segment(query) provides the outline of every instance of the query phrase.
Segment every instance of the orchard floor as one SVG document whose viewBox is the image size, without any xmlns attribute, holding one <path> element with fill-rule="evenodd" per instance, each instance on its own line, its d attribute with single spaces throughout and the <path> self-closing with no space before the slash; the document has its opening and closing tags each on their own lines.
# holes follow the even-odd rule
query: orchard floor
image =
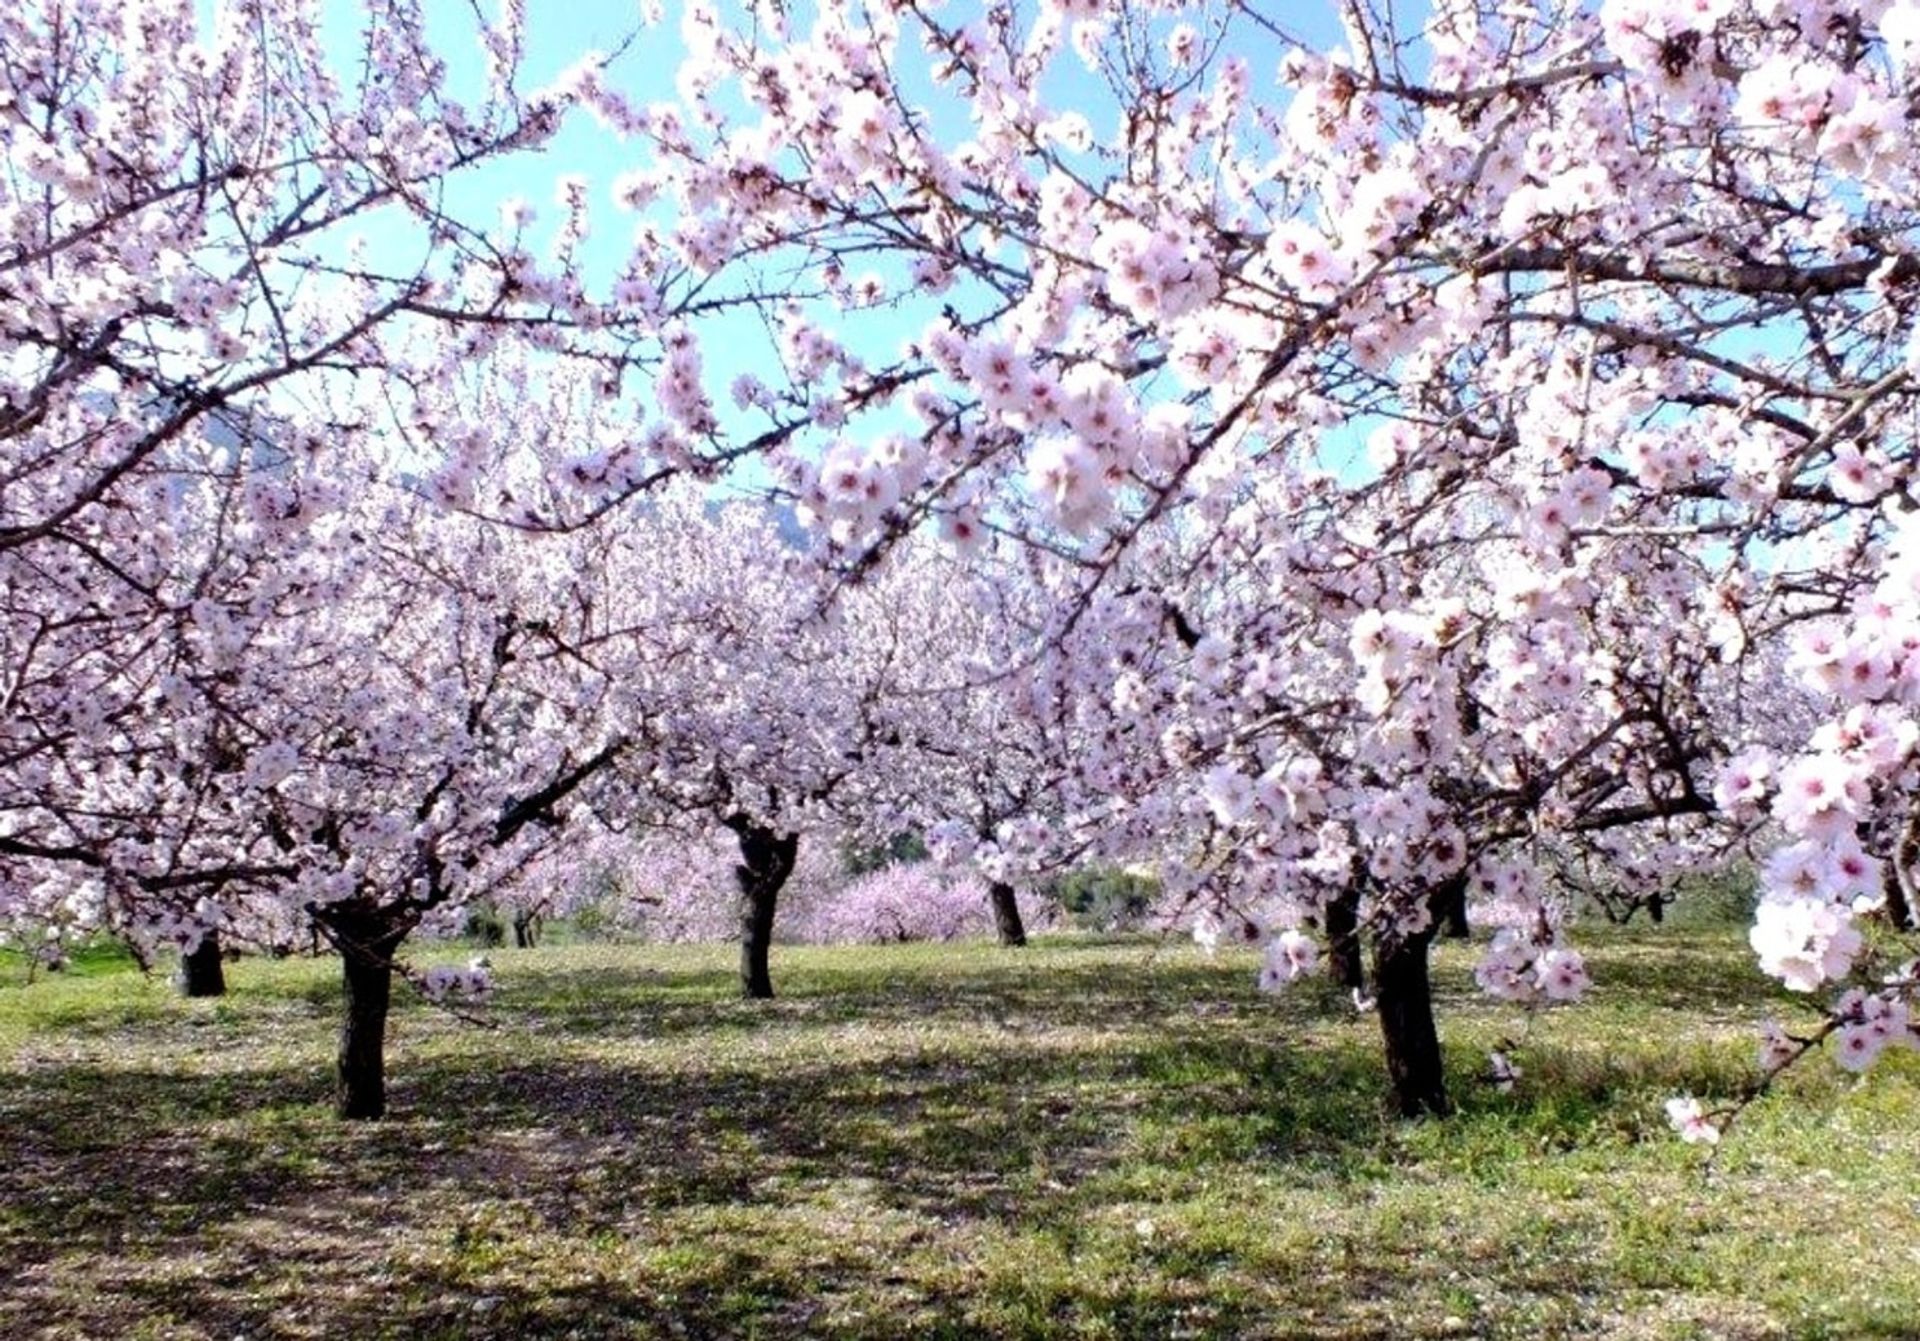
<svg viewBox="0 0 1920 1341">
<path fill-rule="evenodd" d="M 1860 1084 L 1822 1060 L 1747 1114 L 1708 1178 L 1698 1150 L 1671 1139 L 1661 1105 L 1675 1091 L 1724 1096 L 1748 1073 L 1756 1020 L 1795 1007 L 1758 977 L 1735 929 L 1597 932 L 1591 1004 L 1536 1020 L 1519 1056 L 1526 1075 L 1510 1095 L 1484 1079 L 1487 1047 L 1524 1027 L 1518 1014 L 1474 997 L 1463 948 L 1441 955 L 1441 1013 L 1459 1116 L 1415 1125 L 1385 1118 L 1374 1023 L 1324 989 L 1273 1000 L 1253 994 L 1249 957 L 1207 961 L 1182 943 L 1059 939 L 1019 952 L 982 945 L 776 952 L 777 1002 L 735 999 L 729 950 L 579 946 L 493 954 L 499 991 L 482 1028 L 409 1001 L 392 1022 L 390 1121 L 343 1126 L 326 1109 L 338 992 L 331 963 L 240 961 L 227 999 L 191 1003 L 132 971 L 21 982 L 17 959 L 0 969 L 0 1336 L 136 1338 L 583 1337 L 1920 1337 L 1920 1059 L 1904 1053 Z"/>
</svg>

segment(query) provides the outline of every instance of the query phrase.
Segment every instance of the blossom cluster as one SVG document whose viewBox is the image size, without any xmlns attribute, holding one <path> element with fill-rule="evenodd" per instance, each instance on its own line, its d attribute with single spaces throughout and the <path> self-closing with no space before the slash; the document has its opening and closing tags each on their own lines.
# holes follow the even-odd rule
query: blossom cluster
<svg viewBox="0 0 1920 1341">
<path fill-rule="evenodd" d="M 448 965 L 434 965 L 418 975 L 418 987 L 428 999 L 440 1004 L 476 1004 L 485 1002 L 494 990 L 490 964 L 483 958 L 476 958 L 464 966 Z"/>
</svg>

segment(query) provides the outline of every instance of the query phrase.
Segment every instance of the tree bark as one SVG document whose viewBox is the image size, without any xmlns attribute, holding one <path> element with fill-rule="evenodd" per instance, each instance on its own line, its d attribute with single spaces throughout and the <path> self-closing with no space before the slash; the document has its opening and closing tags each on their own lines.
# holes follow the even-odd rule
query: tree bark
<svg viewBox="0 0 1920 1341">
<path fill-rule="evenodd" d="M 1883 875 L 1883 886 L 1887 919 L 1893 928 L 1902 932 L 1916 929 L 1915 912 L 1907 897 L 1899 872 L 1899 865 L 1902 854 L 1896 853 L 1895 858 L 1885 864 Z"/>
<path fill-rule="evenodd" d="M 384 1053 L 385 1032 L 391 1003 L 393 958 L 406 934 L 406 929 L 374 910 L 347 910 L 330 915 L 330 926 L 342 959 L 346 1003 L 339 1044 L 336 1111 L 342 1119 L 375 1120 L 385 1114 Z"/>
<path fill-rule="evenodd" d="M 1328 971 L 1333 980 L 1341 986 L 1354 991 L 1364 990 L 1364 978 L 1358 917 L 1359 887 L 1350 883 L 1328 903 L 1324 916 L 1324 925 L 1328 946 Z"/>
<path fill-rule="evenodd" d="M 539 919 L 536 914 L 522 911 L 514 914 L 513 923 L 516 947 L 522 949 L 536 948 L 539 936 Z"/>
<path fill-rule="evenodd" d="M 207 929 L 195 949 L 182 956 L 182 978 L 184 994 L 190 998 L 206 998 L 223 996 L 226 990 L 220 940 L 217 930 Z"/>
<path fill-rule="evenodd" d="M 1002 881 L 990 883 L 988 891 L 1000 944 L 1007 947 L 1020 947 L 1027 943 L 1026 933 L 1018 905 L 1016 891 L 1012 885 Z"/>
<path fill-rule="evenodd" d="M 798 835 L 780 833 L 743 814 L 734 814 L 725 821 L 736 834 L 742 861 L 734 868 L 740 891 L 741 952 L 740 969 L 743 994 L 751 999 L 771 999 L 774 995 L 769 966 L 769 951 L 779 892 L 793 869 L 797 855 Z"/>
<path fill-rule="evenodd" d="M 1445 1088 L 1443 1061 L 1433 1010 L 1428 951 L 1434 932 L 1430 929 L 1420 934 L 1376 941 L 1375 990 L 1393 1099 L 1400 1114 L 1409 1118 L 1446 1115 L 1450 1110 Z"/>
<path fill-rule="evenodd" d="M 1437 911 L 1442 919 L 1445 936 L 1450 939 L 1466 939 L 1471 935 L 1467 912 L 1468 876 L 1463 872 L 1443 882 L 1437 897 Z"/>
<path fill-rule="evenodd" d="M 1886 899 L 1885 908 L 1889 922 L 1895 929 L 1905 932 L 1920 928 L 1920 908 L 1916 908 L 1915 880 L 1920 877 L 1920 805 L 1915 805 L 1910 812 L 1905 825 L 1883 870 L 1883 887 Z"/>
</svg>

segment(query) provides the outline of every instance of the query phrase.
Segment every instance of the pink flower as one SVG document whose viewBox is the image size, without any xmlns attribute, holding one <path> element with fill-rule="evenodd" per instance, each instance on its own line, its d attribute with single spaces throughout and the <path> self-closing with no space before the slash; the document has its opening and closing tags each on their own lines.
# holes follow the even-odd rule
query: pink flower
<svg viewBox="0 0 1920 1341">
<path fill-rule="evenodd" d="M 1871 800 L 1867 784 L 1857 767 L 1832 752 L 1800 756 L 1781 770 L 1779 792 L 1774 801 L 1773 814 L 1793 833 L 1816 837 L 1828 837 L 1851 831 Z"/>
<path fill-rule="evenodd" d="M 1541 953 L 1534 966 L 1534 975 L 1542 992 L 1550 1001 L 1567 1002 L 1578 1000 L 1590 984 L 1582 958 L 1576 951 L 1554 948 Z"/>
<path fill-rule="evenodd" d="M 1768 898 L 1759 904 L 1749 938 L 1763 971 L 1780 979 L 1789 990 L 1804 992 L 1813 990 L 1822 983 L 1844 977 L 1863 944 L 1861 934 L 1852 926 L 1850 910 L 1843 910 L 1824 900 Z"/>
<path fill-rule="evenodd" d="M 1277 226 L 1269 235 L 1266 244 L 1266 254 L 1280 278 L 1307 300 L 1316 302 L 1330 300 L 1352 279 L 1351 265 L 1337 255 L 1324 237 L 1303 221 L 1291 220 Z"/>
<path fill-rule="evenodd" d="M 1788 1064 L 1798 1052 L 1798 1044 L 1788 1036 L 1782 1026 L 1777 1021 L 1769 1020 L 1762 1025 L 1762 1040 L 1759 1050 L 1758 1063 L 1764 1073 L 1771 1074 Z"/>
<path fill-rule="evenodd" d="M 1669 1123 L 1685 1143 L 1717 1144 L 1722 1133 L 1705 1115 L 1698 1100 L 1685 1096 L 1668 1099 L 1665 1107 Z"/>
<path fill-rule="evenodd" d="M 1794 653 L 1788 665 L 1808 686 L 1818 692 L 1833 693 L 1840 689 L 1842 682 L 1841 664 L 1845 653 L 1844 639 L 1839 629 L 1831 623 L 1818 623 L 1803 627 L 1794 638 Z"/>
<path fill-rule="evenodd" d="M 1863 453 L 1853 443 L 1843 443 L 1836 447 L 1828 475 L 1828 481 L 1835 494 L 1847 501 L 1863 503 L 1872 501 L 1888 488 L 1889 476 L 1885 456 L 1877 450 Z"/>
<path fill-rule="evenodd" d="M 1844 1026 L 1836 1036 L 1835 1058 L 1842 1067 L 1850 1071 L 1861 1072 L 1871 1066 L 1885 1046 L 1886 1037 L 1870 1025 Z"/>
<path fill-rule="evenodd" d="M 1104 519 L 1111 505 L 1111 497 L 1098 456 L 1078 437 L 1056 436 L 1042 439 L 1029 451 L 1027 483 L 1048 515 L 1069 531 L 1085 532 Z"/>
<path fill-rule="evenodd" d="M 1208 771 L 1203 780 L 1202 793 L 1217 820 L 1224 825 L 1234 824 L 1246 816 L 1254 801 L 1254 783 L 1247 775 L 1230 765 L 1221 764 Z"/>
<path fill-rule="evenodd" d="M 1751 814 L 1765 795 L 1771 768 L 1770 754 L 1763 748 L 1756 747 L 1741 752 L 1729 759 L 1716 780 L 1713 795 L 1716 806 L 1731 815 Z"/>
<path fill-rule="evenodd" d="M 1274 992 L 1296 979 L 1316 970 L 1319 959 L 1318 946 L 1310 938 L 1294 929 L 1283 932 L 1267 944 L 1258 984 L 1261 991 Z"/>
</svg>

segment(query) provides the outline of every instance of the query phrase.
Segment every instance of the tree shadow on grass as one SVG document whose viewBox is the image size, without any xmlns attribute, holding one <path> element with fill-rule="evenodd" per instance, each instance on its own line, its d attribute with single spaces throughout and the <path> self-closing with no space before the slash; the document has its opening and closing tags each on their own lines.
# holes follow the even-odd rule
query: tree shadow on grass
<svg viewBox="0 0 1920 1341">
<path fill-rule="evenodd" d="M 666 1039 L 732 1029 L 756 1032 L 815 1029 L 824 1024 L 949 1023 L 970 1028 L 984 1021 L 1039 1030 L 1064 1025 L 1137 1027 L 1145 1004 L 1160 1003 L 1177 1012 L 1191 1012 L 1195 1002 L 1215 1002 L 1222 1013 L 1261 1008 L 1247 990 L 1251 974 L 1244 966 L 1154 957 L 1152 944 L 1132 943 L 1140 956 L 1115 968 L 1110 946 L 1071 944 L 1001 960 L 971 961 L 964 973 L 885 972 L 815 967 L 811 962 L 774 966 L 778 996 L 770 1002 L 741 999 L 736 975 L 724 970 L 634 973 L 614 967 L 575 971 L 535 964 L 511 964 L 502 1003 L 533 1011 L 561 1013 L 555 1025 L 569 1036 L 616 1036 Z"/>
<path fill-rule="evenodd" d="M 35 1065 L 0 1111 L 0 1333 L 303 1336 L 1173 1335 L 1258 1334 L 1261 1308 L 1211 1287 L 1219 1269 L 1245 1265 L 1234 1243 L 1189 1253 L 1124 1245 L 1136 1199 L 1170 1185 L 1232 1185 L 1254 1170 L 1278 1187 L 1364 1194 L 1413 1156 L 1379 1105 L 1383 1078 L 1370 1026 L 1329 1028 L 1313 1002 L 1284 1010 L 1251 999 L 1238 969 L 1157 964 L 1148 982 L 1094 959 L 1056 979 L 998 966 L 924 978 L 803 970 L 774 1005 L 734 1001 L 724 973 L 613 984 L 630 1032 L 672 1041 L 757 1032 L 759 1052 L 681 1050 L 654 1065 L 643 1044 L 610 1063 L 591 1054 L 593 1038 L 615 1029 L 596 996 L 603 975 L 513 989 L 577 1046 L 528 1059 L 522 1036 L 476 1035 L 469 1050 L 401 1049 L 395 1058 L 393 1123 L 340 1125 L 324 1112 L 330 1077 L 313 1066 L 217 1069 L 202 1075 L 84 1062 Z M 1625 1094 L 1669 1092 L 1718 1080 L 1684 1055 L 1659 1054 L 1603 1075 L 1551 1064 L 1514 1096 L 1474 1087 L 1468 1058 L 1453 1060 L 1465 1121 L 1584 1132 Z M 1059 1271 L 992 1276 L 979 1262 L 995 1236 L 1059 1248 Z M 1389 1299 L 1428 1268 L 1347 1262 L 1341 1288 Z M 833 1031 L 856 1022 L 879 1031 L 859 1058 L 834 1058 Z M 1617 1283 L 1594 1265 L 1558 1270 L 1553 1287 L 1602 1291 Z M 828 1042 L 789 1057 L 783 1039 L 814 1030 Z M 1527 1289 L 1519 1269 L 1494 1259 L 1484 1269 Z M 1081 1252 L 1106 1257 L 1099 1268 L 1073 1268 Z M 1319 1335 L 1376 1335 L 1328 1323 Z"/>
<path fill-rule="evenodd" d="M 983 1092 L 1036 1084 L 1056 1093 L 1080 1076 L 1066 1056 L 1041 1069 L 1014 1057 L 984 1057 L 966 1066 L 907 1059 L 859 1079 L 830 1066 L 798 1070 L 773 1090 L 763 1074 L 726 1069 L 671 1076 L 567 1062 L 502 1069 L 433 1064 L 395 1089 L 402 1106 L 458 1115 L 355 1127 L 286 1106 L 290 1094 L 312 1093 L 309 1075 L 264 1072 L 223 1088 L 200 1078 L 75 1066 L 39 1076 L 36 1131 L 8 1116 L 0 1135 L 16 1156 L 0 1176 L 0 1334 L 26 1336 L 36 1327 L 119 1334 L 144 1328 L 156 1335 L 612 1335 L 682 1326 L 688 1335 L 746 1335 L 812 1324 L 828 1299 L 871 1293 L 874 1261 L 807 1232 L 804 1212 L 824 1199 L 946 1226 L 963 1217 L 1072 1221 L 1069 1187 L 1113 1159 L 1128 1104 L 1054 1099 L 979 1110 Z M 564 1244 L 563 1261 L 586 1245 L 645 1241 L 657 1216 L 687 1210 L 741 1214 L 766 1227 L 723 1228 L 655 1283 L 616 1252 L 584 1284 L 492 1278 L 469 1258 L 514 1258 L 521 1242 Z M 978 1334 L 964 1303 L 905 1291 L 886 1312 L 833 1324 L 833 1335 Z M 1143 1280 L 1094 1301 L 1154 1329 L 1187 1305 L 1187 1292 Z M 112 1104 L 112 1093 L 144 1096 L 139 1115 Z M 395 1250 L 407 1238 L 438 1248 L 422 1255 Z"/>
<path fill-rule="evenodd" d="M 1756 1014 L 1798 999 L 1760 971 L 1751 954 L 1729 945 L 1724 937 L 1681 933 L 1666 937 L 1647 936 L 1632 947 L 1632 952 L 1608 954 L 1602 973 L 1595 981 L 1596 1001 L 1625 1000 L 1640 1008 L 1671 1010 L 1696 1015 Z"/>
</svg>

